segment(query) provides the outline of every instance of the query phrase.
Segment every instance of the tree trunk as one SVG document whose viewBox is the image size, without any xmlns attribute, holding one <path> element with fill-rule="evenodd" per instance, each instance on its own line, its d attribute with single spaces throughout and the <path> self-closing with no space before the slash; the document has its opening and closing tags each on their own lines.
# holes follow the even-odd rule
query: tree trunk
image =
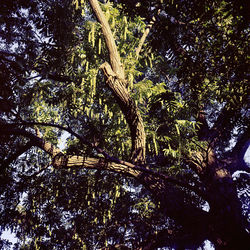
<svg viewBox="0 0 250 250">
<path fill-rule="evenodd" d="M 160 208 L 162 212 L 177 222 L 177 224 L 181 225 L 185 231 L 189 233 L 189 238 L 191 238 L 193 242 L 198 242 L 201 244 L 207 237 L 209 226 L 208 228 L 210 218 L 209 213 L 187 202 L 182 188 L 179 186 L 168 182 L 146 173 L 147 174 L 143 173 L 136 178 L 152 193 L 153 199 L 157 202 L 159 202 Z"/>
<path fill-rule="evenodd" d="M 131 155 L 131 161 L 135 163 L 140 164 L 145 162 L 146 146 L 146 138 L 143 121 L 140 113 L 134 101 L 131 97 L 125 85 L 126 84 L 123 79 L 118 78 L 112 70 L 110 65 L 106 61 L 101 67 L 106 77 L 106 82 L 113 92 L 120 107 L 125 117 L 130 129 L 131 135 L 132 144 Z"/>
<path fill-rule="evenodd" d="M 212 149 L 208 149 L 206 153 L 196 153 L 196 169 L 199 176 L 203 184 L 203 187 L 206 191 L 206 199 L 210 208 L 209 212 L 210 216 L 209 229 L 209 239 L 213 242 L 217 249 L 244 249 L 244 244 L 249 244 L 248 234 L 245 230 L 246 226 L 246 219 L 243 217 L 242 212 L 241 203 L 237 195 L 237 191 L 230 172 L 229 167 L 216 158 Z M 198 157 L 201 159 L 197 162 Z"/>
<path fill-rule="evenodd" d="M 210 225 L 211 237 L 211 241 L 213 242 L 217 249 L 248 249 L 250 243 L 249 236 L 245 230 L 246 226 L 246 220 L 247 219 L 243 218 L 242 212 L 241 203 L 237 195 L 237 191 L 232 178 L 229 174 L 229 172 L 222 168 L 216 171 L 217 175 L 210 183 L 207 189 L 208 200 L 210 207 L 211 221 Z"/>
<path fill-rule="evenodd" d="M 185 239 L 185 248 L 195 249 L 190 246 L 196 246 L 208 239 L 213 243 L 216 249 L 230 250 L 239 249 L 243 250 L 248 248 L 250 244 L 249 234 L 245 231 L 245 221 L 242 215 L 241 205 L 231 178 L 226 178 L 213 183 L 207 192 L 210 208 L 209 212 L 204 211 L 191 205 L 186 203 L 182 191 L 177 187 L 149 175 L 142 174 L 139 179 L 147 189 L 150 190 L 156 200 L 160 202 L 161 210 L 168 216 L 174 220 L 183 227 Z M 154 247 L 161 247 L 165 241 L 166 234 L 162 233 L 163 240 L 160 236 L 155 237 Z M 173 243 L 173 240 L 168 241 Z"/>
</svg>

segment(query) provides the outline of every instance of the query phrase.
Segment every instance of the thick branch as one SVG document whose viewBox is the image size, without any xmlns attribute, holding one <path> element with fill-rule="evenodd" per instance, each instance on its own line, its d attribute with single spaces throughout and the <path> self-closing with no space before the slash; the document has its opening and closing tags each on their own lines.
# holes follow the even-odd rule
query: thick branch
<svg viewBox="0 0 250 250">
<path fill-rule="evenodd" d="M 175 184 L 181 187 L 184 187 L 194 192 L 198 195 L 205 199 L 204 195 L 200 189 L 163 174 L 154 171 L 144 167 L 135 165 L 129 162 L 124 161 L 110 155 L 102 149 L 89 142 L 83 137 L 74 132 L 70 128 L 66 128 L 60 125 L 48 123 L 32 122 L 22 122 L 24 123 L 10 124 L 5 124 L 5 126 L 2 125 L 1 131 L 10 134 L 19 134 L 27 137 L 31 139 L 35 145 L 39 147 L 52 156 L 56 158 L 55 164 L 59 167 L 68 167 L 79 166 L 96 169 L 108 170 L 116 172 L 120 172 L 134 176 L 139 177 L 142 173 L 152 175 L 156 180 L 160 180 Z M 44 141 L 39 134 L 37 136 L 23 129 L 17 129 L 13 127 L 17 126 L 21 126 L 19 125 L 33 126 L 37 125 L 55 127 L 66 131 L 70 133 L 80 140 L 84 144 L 94 149 L 99 153 L 103 154 L 104 158 L 97 159 L 94 161 L 95 158 L 88 158 L 92 163 L 96 163 L 92 167 L 87 164 L 82 165 L 81 160 L 86 162 L 86 158 L 83 159 L 83 156 L 67 156 L 63 154 L 60 150 L 49 143 Z M 103 163 L 107 164 L 110 163 L 117 165 L 108 166 L 108 168 L 103 168 Z M 44 149 L 44 144 L 46 146 Z M 33 144 L 31 143 L 31 147 Z M 71 163 L 75 163 L 75 165 Z M 50 148 L 50 150 L 47 149 Z"/>
<path fill-rule="evenodd" d="M 199 140 L 206 140 L 209 133 L 209 127 L 206 119 L 206 115 L 203 108 L 200 108 L 202 109 L 198 112 L 197 121 L 198 122 L 199 122 L 198 136 Z"/>
<path fill-rule="evenodd" d="M 250 125 L 245 131 L 239 138 L 236 144 L 232 150 L 231 153 L 233 156 L 236 155 L 241 159 L 243 159 L 248 148 L 249 148 L 250 144 Z"/>
<path fill-rule="evenodd" d="M 144 163 L 145 161 L 146 138 L 143 121 L 140 113 L 134 101 L 131 97 L 127 89 L 124 85 L 123 81 L 115 76 L 109 64 L 106 61 L 101 67 L 107 79 L 107 83 L 112 90 L 123 113 L 129 126 L 131 134 L 132 144 L 131 160 L 134 162 Z"/>
<path fill-rule="evenodd" d="M 100 7 L 100 6 L 97 0 L 89 0 L 89 2 L 97 18 L 101 25 L 103 34 L 105 39 L 108 50 L 109 51 L 110 61 L 111 66 L 114 72 L 119 78 L 124 79 L 124 71 L 120 60 L 120 56 L 118 52 L 112 32 L 104 14 Z"/>
<path fill-rule="evenodd" d="M 227 165 L 229 170 L 231 173 L 232 174 L 237 171 L 239 170 L 243 171 L 250 172 L 250 168 L 246 162 L 244 161 L 244 157 L 250 145 L 250 140 L 249 136 L 250 132 L 250 127 L 248 127 L 240 137 L 239 137 L 237 142 L 233 149 L 227 154 L 225 154 L 225 157 L 223 161 L 222 162 Z"/>
<path fill-rule="evenodd" d="M 6 124 L 5 126 L 1 125 L 0 129 L 1 133 L 6 134 L 10 134 L 14 135 L 23 136 L 30 139 L 30 144 L 31 142 L 33 146 L 36 146 L 40 148 L 50 155 L 50 156 L 54 157 L 60 153 L 61 153 L 60 149 L 57 148 L 49 142 L 47 142 L 41 138 L 40 138 L 32 133 L 27 131 L 24 129 L 16 128 L 11 124 Z"/>
<path fill-rule="evenodd" d="M 135 165 L 131 164 L 128 166 L 123 165 L 121 160 L 119 163 L 119 160 L 111 157 L 109 160 L 113 159 L 117 161 L 115 162 L 108 161 L 103 158 L 97 159 L 99 158 L 93 158 L 82 156 L 77 156 L 65 155 L 56 147 L 49 142 L 37 136 L 32 133 L 27 131 L 24 129 L 15 128 L 13 124 L 9 124 L 6 126 L 1 126 L 1 132 L 5 134 L 20 135 L 30 139 L 32 145 L 36 146 L 40 148 L 47 153 L 52 157 L 52 165 L 57 168 L 63 168 L 82 167 L 90 169 L 106 170 L 126 174 L 135 177 L 139 175 L 140 171 Z M 57 127 L 59 126 L 54 126 Z"/>
<path fill-rule="evenodd" d="M 105 38 L 106 43 L 109 53 L 111 66 L 106 62 L 101 66 L 107 79 L 107 83 L 114 93 L 120 107 L 125 116 L 130 128 L 132 143 L 132 149 L 131 158 L 133 162 L 139 162 L 143 163 L 145 160 L 145 148 L 146 138 L 142 118 L 138 109 L 134 101 L 130 96 L 128 91 L 125 86 L 124 71 L 120 60 L 120 56 L 117 49 L 114 38 L 107 20 L 106 19 L 104 14 L 101 9 L 97 0 L 89 0 L 90 4 L 96 16 L 102 27 L 103 34 Z"/>
<path fill-rule="evenodd" d="M 129 163 L 117 160 L 114 162 L 108 161 L 103 158 L 98 159 L 93 157 L 64 155 L 59 149 L 30 132 L 23 129 L 15 128 L 14 125 L 8 125 L 6 126 L 1 126 L 1 132 L 8 134 L 12 134 L 24 136 L 30 139 L 34 144 L 34 145 L 39 147 L 46 152 L 52 157 L 52 165 L 56 168 L 82 168 L 104 170 L 111 171 L 134 177 L 148 189 L 161 204 L 161 206 L 164 212 L 181 223 L 186 227 L 190 227 L 191 224 L 196 228 L 203 228 L 203 230 L 207 230 L 207 226 L 204 226 L 204 220 L 208 221 L 207 212 L 186 203 L 183 195 L 183 191 L 181 187 L 185 186 L 191 190 L 197 191 L 199 193 L 195 188 L 188 185 L 189 184 L 184 185 L 178 181 L 164 175 L 156 173 L 151 170 Z"/>
</svg>

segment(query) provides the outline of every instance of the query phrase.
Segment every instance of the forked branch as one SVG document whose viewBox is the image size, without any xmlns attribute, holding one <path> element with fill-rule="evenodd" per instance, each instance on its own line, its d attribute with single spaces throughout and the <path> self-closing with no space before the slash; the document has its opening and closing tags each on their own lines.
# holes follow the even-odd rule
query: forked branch
<svg viewBox="0 0 250 250">
<path fill-rule="evenodd" d="M 144 163 L 145 161 L 146 138 L 143 121 L 140 113 L 138 108 L 124 83 L 125 81 L 124 71 L 120 60 L 120 56 L 117 49 L 114 38 L 107 20 L 106 19 L 104 13 L 103 13 L 97 0 L 89 0 L 90 4 L 96 16 L 102 27 L 103 34 L 105 38 L 106 43 L 109 53 L 110 60 L 110 64 L 106 61 L 101 67 L 106 77 L 106 82 L 113 92 L 116 99 L 125 117 L 130 129 L 132 143 L 131 156 L 131 160 L 135 163 Z"/>
</svg>

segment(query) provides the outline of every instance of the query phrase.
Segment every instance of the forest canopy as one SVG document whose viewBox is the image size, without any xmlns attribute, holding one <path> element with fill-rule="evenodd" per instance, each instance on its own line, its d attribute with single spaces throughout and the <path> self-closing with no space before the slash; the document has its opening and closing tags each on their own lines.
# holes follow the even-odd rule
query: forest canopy
<svg viewBox="0 0 250 250">
<path fill-rule="evenodd" d="M 0 222 L 1 234 L 6 230 L 10 230 L 18 240 L 13 249 L 161 249 L 199 249 L 208 239 L 215 249 L 246 249 L 249 244 L 249 164 L 244 158 L 250 145 L 249 116 L 249 5 L 243 0 L 206 1 L 180 0 L 125 0 L 104 1 L 90 0 L 1 0 L 0 5 Z M 2 237 L 0 241 L 0 249 L 10 249 L 12 243 Z"/>
</svg>

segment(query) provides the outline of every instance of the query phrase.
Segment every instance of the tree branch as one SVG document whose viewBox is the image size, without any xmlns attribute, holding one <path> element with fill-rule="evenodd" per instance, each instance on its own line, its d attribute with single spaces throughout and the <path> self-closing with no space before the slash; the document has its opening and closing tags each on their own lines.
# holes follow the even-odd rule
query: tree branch
<svg viewBox="0 0 250 250">
<path fill-rule="evenodd" d="M 24 137 L 29 138 L 33 146 L 36 146 L 40 148 L 50 155 L 52 157 L 54 157 L 60 153 L 61 153 L 60 149 L 57 148 L 49 142 L 46 141 L 30 132 L 29 132 L 24 129 L 16 128 L 16 125 L 10 124 L 4 124 L 6 125 L 1 124 L 0 129 L 0 131 L 4 134 L 24 136 Z"/>
<path fill-rule="evenodd" d="M 248 126 L 248 127 L 244 132 L 238 139 L 237 143 L 236 144 L 232 150 L 231 153 L 233 156 L 236 155 L 241 159 L 243 159 L 245 155 L 245 154 L 248 149 L 250 145 L 250 126 Z"/>
<path fill-rule="evenodd" d="M 113 75 L 112 70 L 107 62 L 106 62 L 100 66 L 102 67 L 104 73 L 107 78 L 106 82 L 113 92 L 122 111 L 125 117 L 130 129 L 132 143 L 131 156 L 131 160 L 136 163 L 144 163 L 146 155 L 146 136 L 143 121 L 140 113 L 137 107 L 135 102 L 130 95 L 127 88 L 124 86 L 123 81 L 114 76 Z"/>
<path fill-rule="evenodd" d="M 144 44 L 147 37 L 150 31 L 156 20 L 155 16 L 153 16 L 151 20 L 147 26 L 142 36 L 139 41 L 138 47 L 136 49 L 136 58 L 138 58 L 140 53 L 142 49 L 143 44 Z M 160 8 L 157 12 L 158 15 L 161 11 Z"/>
<path fill-rule="evenodd" d="M 203 192 L 198 188 L 189 184 L 168 176 L 164 174 L 159 173 L 147 168 L 130 163 L 109 155 L 107 152 L 91 143 L 83 137 L 79 135 L 70 129 L 60 125 L 50 123 L 30 122 L 24 122 L 22 123 L 18 123 L 6 124 L 0 129 L 3 132 L 11 134 L 17 134 L 25 136 L 31 139 L 35 143 L 33 144 L 37 146 L 49 154 L 53 157 L 53 165 L 58 168 L 79 167 L 83 167 L 91 169 L 107 170 L 120 173 L 127 174 L 138 178 L 141 173 L 152 175 L 157 180 L 161 180 L 169 182 L 188 189 L 194 192 L 198 195 L 205 199 L 206 198 Z M 103 154 L 104 158 L 96 159 L 98 158 L 87 158 L 83 156 L 68 156 L 64 154 L 57 148 L 50 143 L 42 139 L 40 135 L 36 136 L 30 132 L 23 129 L 18 129 L 14 127 L 19 125 L 34 126 L 36 125 L 54 127 L 69 132 L 77 138 L 84 144 L 94 149 L 99 153 Z"/>
<path fill-rule="evenodd" d="M 34 144 L 49 154 L 52 158 L 52 165 L 56 168 L 80 168 L 105 170 L 119 173 L 133 177 L 143 184 L 153 195 L 160 203 L 162 211 L 178 221 L 186 227 L 193 225 L 197 228 L 202 229 L 200 228 L 206 229 L 208 223 L 204 223 L 204 221 L 208 222 L 208 213 L 199 208 L 198 208 L 193 205 L 189 205 L 185 200 L 183 193 L 182 186 L 202 196 L 203 194 L 195 187 L 180 182 L 172 178 L 142 167 L 116 159 L 116 162 L 107 161 L 104 157 L 99 159 L 93 157 L 65 155 L 55 146 L 30 132 L 23 129 L 17 128 L 13 125 L 7 123 L 4 127 L 1 123 L 0 131 L 6 134 L 19 135 L 29 138 Z"/>
<path fill-rule="evenodd" d="M 28 143 L 19 147 L 17 151 L 9 155 L 7 159 L 3 160 L 1 164 L 3 166 L 8 166 L 11 162 L 15 160 L 21 155 L 31 148 L 34 145 L 30 142 L 28 142 Z"/>
<path fill-rule="evenodd" d="M 119 78 L 123 79 L 125 78 L 124 71 L 124 70 L 121 63 L 120 56 L 118 52 L 112 32 L 104 14 L 102 11 L 100 6 L 97 0 L 89 0 L 89 2 L 100 24 L 101 24 L 102 30 L 106 43 L 109 53 L 111 67 L 114 72 Z"/>
<path fill-rule="evenodd" d="M 202 106 L 198 113 L 197 122 L 199 122 L 198 136 L 198 137 L 200 141 L 205 140 L 207 139 L 209 132 L 209 128 L 206 118 L 205 114 L 204 109 Z"/>
<path fill-rule="evenodd" d="M 129 167 L 124 165 L 125 162 L 109 156 L 109 159 L 101 158 L 100 159 L 83 156 L 77 156 L 65 155 L 56 147 L 49 142 L 46 141 L 30 132 L 29 132 L 24 129 L 15 128 L 14 124 L 6 124 L 5 126 L 1 125 L 0 131 L 6 134 L 19 135 L 29 138 L 34 146 L 37 146 L 47 153 L 52 157 L 52 165 L 56 168 L 63 168 L 82 167 L 90 169 L 106 170 L 126 174 L 134 177 L 138 176 L 141 170 L 140 168 L 132 164 L 128 163 Z M 59 127 L 58 125 L 54 125 L 54 127 Z M 33 123 L 37 125 L 40 123 Z M 109 154 L 102 151 L 107 155 Z M 112 160 L 115 161 L 117 162 L 112 162 Z"/>
<path fill-rule="evenodd" d="M 132 144 L 131 157 L 133 162 L 145 163 L 146 143 L 146 138 L 143 121 L 139 111 L 134 101 L 131 97 L 124 83 L 125 81 L 124 69 L 123 68 L 120 60 L 120 56 L 117 49 L 114 38 L 107 20 L 106 19 L 104 14 L 101 9 L 97 0 L 89 0 L 90 4 L 96 16 L 102 27 L 103 34 L 105 38 L 106 43 L 109 53 L 111 67 L 107 61 L 101 67 L 107 79 L 106 81 L 108 85 L 112 90 L 116 97 L 119 105 L 128 123 L 130 128 Z"/>
<path fill-rule="evenodd" d="M 225 155 L 225 159 L 221 162 L 226 164 L 231 174 L 239 170 L 242 171 L 250 172 L 250 168 L 248 164 L 245 162 L 244 157 L 250 145 L 250 140 L 249 136 L 250 132 L 250 126 L 242 133 L 244 134 L 240 135 L 236 144 L 231 151 Z"/>
</svg>

